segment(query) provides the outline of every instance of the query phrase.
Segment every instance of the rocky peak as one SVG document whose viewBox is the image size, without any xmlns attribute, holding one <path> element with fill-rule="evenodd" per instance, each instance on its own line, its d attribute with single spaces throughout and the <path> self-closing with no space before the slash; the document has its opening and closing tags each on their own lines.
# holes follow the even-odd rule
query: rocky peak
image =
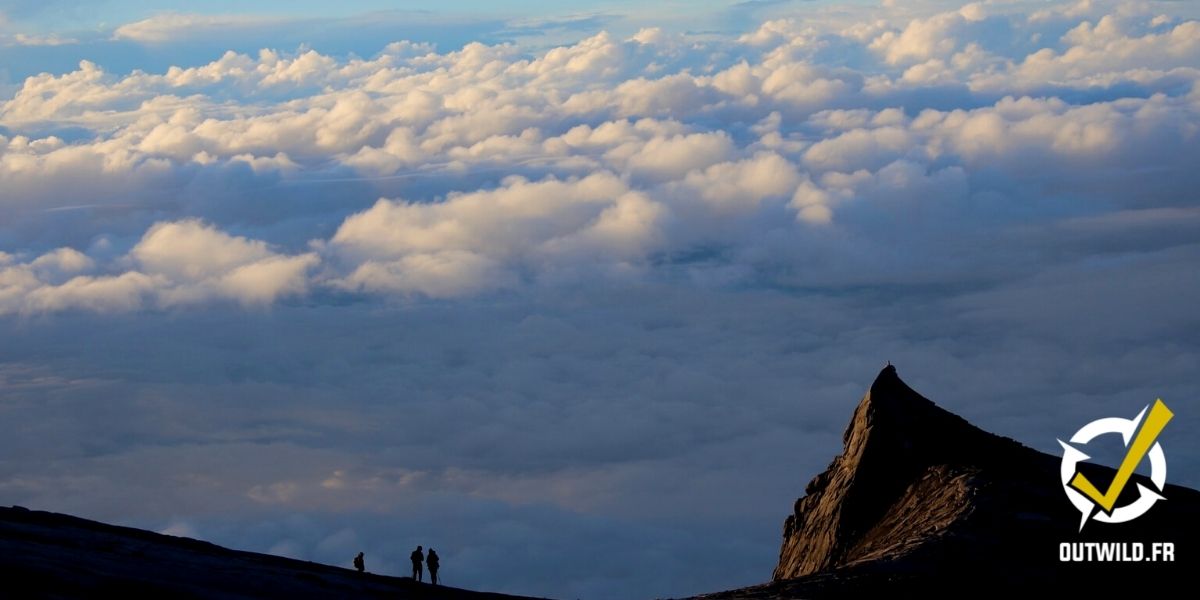
<svg viewBox="0 0 1200 600">
<path fill-rule="evenodd" d="M 1064 572 L 1054 551 L 1062 541 L 1179 540 L 1184 546 L 1196 538 L 1198 525 L 1192 515 L 1200 506 L 1200 492 L 1168 484 L 1164 496 L 1171 498 L 1134 522 L 1113 526 L 1097 525 L 1080 532 L 1078 514 L 1063 495 L 1059 473 L 1060 457 L 1048 455 L 983 430 L 941 408 L 906 385 L 891 365 L 881 371 L 855 410 L 844 436 L 844 449 L 826 469 L 810 481 L 785 522 L 779 562 L 773 573 L 773 581 L 824 581 L 831 577 L 845 585 L 848 573 L 873 573 L 889 581 L 896 575 L 924 585 L 948 582 L 948 572 L 959 578 L 988 577 L 1014 580 L 1058 582 L 1067 574 L 1079 580 L 1082 570 Z M 1103 465 L 1080 464 L 1096 481 L 1109 481 L 1115 471 Z M 1154 576 L 1188 576 L 1189 569 L 1166 572 L 1160 564 Z M 1136 494 L 1135 486 L 1126 486 L 1125 494 Z M 1121 503 L 1135 499 L 1122 495 Z"/>
<path fill-rule="evenodd" d="M 970 510 L 968 489 L 970 476 L 982 468 L 998 466 L 1005 454 L 1027 455 L 1034 452 L 1013 441 L 983 431 L 917 393 L 900 379 L 894 365 L 883 368 L 857 407 L 843 437 L 844 448 L 827 469 L 811 480 L 785 522 L 783 549 L 773 579 L 787 579 L 825 571 L 917 545 L 924 538 L 937 533 Z M 937 498 L 937 502 L 924 507 L 916 516 L 901 513 L 904 496 L 924 483 Z"/>
<path fill-rule="evenodd" d="M 931 402 L 906 385 L 890 365 L 881 372 L 855 409 L 845 433 L 843 452 L 810 481 L 785 522 L 781 553 L 771 583 L 702 596 L 702 600 L 780 600 L 796 598 L 950 597 L 981 590 L 987 595 L 1015 595 L 1063 589 L 1106 597 L 1144 593 L 1145 581 L 1153 581 L 1163 589 L 1193 584 L 1196 546 L 1200 543 L 1200 492 L 1168 483 L 1162 494 L 1168 499 L 1133 521 L 1115 525 L 1094 523 L 1079 531 L 1079 515 L 1061 488 L 1060 457 L 1042 453 L 976 427 Z M 1058 551 L 1064 542 L 1174 543 L 1176 558 L 1174 562 L 1060 562 Z M 1110 481 L 1116 472 L 1108 466 L 1080 462 L 1079 467 L 1094 481 Z M 1136 486 L 1128 485 L 1117 502 L 1122 506 L 1137 499 Z"/>
</svg>

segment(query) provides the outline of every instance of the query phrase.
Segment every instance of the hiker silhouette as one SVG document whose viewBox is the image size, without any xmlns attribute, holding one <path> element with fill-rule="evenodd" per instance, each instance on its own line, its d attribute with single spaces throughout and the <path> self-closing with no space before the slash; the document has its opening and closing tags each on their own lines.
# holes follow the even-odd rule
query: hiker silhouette
<svg viewBox="0 0 1200 600">
<path fill-rule="evenodd" d="M 363 573 L 365 569 L 364 558 L 363 552 L 359 552 L 353 561 L 354 566 L 359 573 Z"/>
<path fill-rule="evenodd" d="M 419 546 L 411 553 L 410 558 L 412 562 L 413 572 L 412 578 L 416 581 L 422 581 L 423 571 L 422 564 L 424 560 L 424 556 L 422 552 L 422 547 Z"/>
<path fill-rule="evenodd" d="M 431 585 L 438 585 L 438 580 L 439 558 L 435 550 L 432 548 L 428 551 L 428 556 L 426 560 L 431 579 Z"/>
</svg>

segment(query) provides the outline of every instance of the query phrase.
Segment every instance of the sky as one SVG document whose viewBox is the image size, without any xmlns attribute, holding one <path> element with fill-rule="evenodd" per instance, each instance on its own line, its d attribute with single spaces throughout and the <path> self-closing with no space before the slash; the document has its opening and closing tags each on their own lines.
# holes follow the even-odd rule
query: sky
<svg viewBox="0 0 1200 600">
<path fill-rule="evenodd" d="M 1162 436 L 1171 482 L 1200 487 L 1197 386 L 1200 369 L 1200 24 L 1195 3 L 1173 2 L 627 2 L 363 2 L 160 2 L 0 1 L 0 501 L 204 539 L 228 546 L 347 566 L 360 550 L 370 571 L 406 575 L 404 557 L 417 544 L 438 549 L 448 585 L 562 598 L 615 599 L 681 596 L 765 582 L 777 560 L 783 520 L 808 481 L 836 455 L 853 408 L 887 360 L 913 388 L 978 425 L 1047 452 L 1091 419 L 1133 415 L 1160 396 L 1177 414 Z"/>
</svg>

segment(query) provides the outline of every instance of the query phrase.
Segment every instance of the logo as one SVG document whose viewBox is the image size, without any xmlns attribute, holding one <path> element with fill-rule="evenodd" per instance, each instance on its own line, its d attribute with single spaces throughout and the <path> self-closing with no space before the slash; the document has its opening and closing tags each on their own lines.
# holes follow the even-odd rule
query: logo
<svg viewBox="0 0 1200 600">
<path fill-rule="evenodd" d="M 1062 486 L 1069 500 L 1081 514 L 1080 532 L 1090 519 L 1105 523 L 1124 523 L 1143 515 L 1159 500 L 1166 499 L 1159 493 L 1165 488 L 1166 464 L 1164 452 L 1157 439 L 1162 430 L 1174 415 L 1160 398 L 1151 405 L 1146 407 L 1133 419 L 1114 417 L 1098 419 L 1085 425 L 1070 438 L 1069 443 L 1058 440 L 1064 451 L 1060 471 Z M 1102 434 L 1120 433 L 1126 449 L 1126 453 L 1107 489 L 1103 492 L 1077 468 L 1079 462 L 1091 457 L 1071 444 L 1084 446 Z M 1135 484 L 1140 494 L 1135 501 L 1120 507 L 1115 506 L 1118 499 L 1144 457 L 1149 459 L 1150 479 L 1157 491 L 1152 490 L 1140 483 Z"/>
</svg>

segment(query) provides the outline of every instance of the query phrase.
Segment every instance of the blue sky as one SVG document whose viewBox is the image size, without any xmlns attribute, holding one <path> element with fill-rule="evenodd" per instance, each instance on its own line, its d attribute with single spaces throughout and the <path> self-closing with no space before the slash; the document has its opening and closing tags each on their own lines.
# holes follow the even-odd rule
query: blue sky
<svg viewBox="0 0 1200 600">
<path fill-rule="evenodd" d="M 429 13 L 375 12 L 369 3 L 252 4 L 0 2 L 0 365 L 0 501 L 192 536 L 231 546 L 347 566 L 361 550 L 374 571 L 398 574 L 415 544 L 437 547 L 456 584 L 505 592 L 588 599 L 674 597 L 762 582 L 773 568 L 782 521 L 806 482 L 840 450 L 841 431 L 870 380 L 889 359 L 914 388 L 983 427 L 1048 452 L 1083 423 L 1105 416 L 1130 416 L 1160 396 L 1178 415 L 1163 435 L 1172 482 L 1200 486 L 1196 366 L 1200 360 L 1200 204 L 1200 23 L 1195 2 L 1094 2 L 676 3 L 645 10 L 635 3 L 516 3 L 491 14 L 441 2 Z"/>
<path fill-rule="evenodd" d="M 115 71 L 162 70 L 172 65 L 191 66 L 205 62 L 226 49 L 250 53 L 264 47 L 280 49 L 313 48 L 329 54 L 372 56 L 388 43 L 401 39 L 433 43 L 445 51 L 472 42 L 519 42 L 528 47 L 544 47 L 576 40 L 584 33 L 601 27 L 619 34 L 631 34 L 643 26 L 657 26 L 672 30 L 735 33 L 753 27 L 764 18 L 791 9 L 808 10 L 820 2 L 731 2 L 711 1 L 658 3 L 652 6 L 626 1 L 584 2 L 370 2 L 145 2 L 115 1 L 101 2 L 0 2 L 0 31 L 45 39 L 72 40 L 73 45 L 32 47 L 11 43 L 0 47 L 0 75 L 12 82 L 42 71 L 60 71 L 72 68 L 84 57 Z M 167 15 L 211 16 L 234 21 L 231 28 L 147 44 L 113 35 L 121 26 Z"/>
<path fill-rule="evenodd" d="M 160 0 L 150 1 L 116 0 L 85 2 L 56 0 L 36 2 L 6 0 L 2 5 L 9 20 L 35 27 L 41 31 L 57 31 L 102 28 L 137 20 L 165 12 L 208 14 L 246 14 L 295 18 L 319 17 L 324 18 L 345 17 L 369 12 L 416 11 L 438 14 L 489 16 L 531 16 L 542 17 L 583 13 L 606 13 L 658 15 L 671 19 L 678 18 L 685 7 L 704 13 L 740 5 L 747 7 L 755 3 L 730 2 L 726 0 L 699 0 L 692 2 L 668 1 L 649 7 L 642 3 L 625 0 L 562 0 L 556 2 L 521 0 L 499 3 L 482 0 L 474 1 L 459 0 L 439 2 L 424 0 L 398 2 L 361 0 L 333 3 L 304 0 L 261 0 L 251 3 L 222 0 L 199 2 Z M 789 2 L 759 2 L 763 6 L 785 4 Z"/>
<path fill-rule="evenodd" d="M 251 3 L 222 0 L 199 2 L 160 0 L 150 1 L 102 0 L 98 2 L 5 2 L 5 10 L 11 19 L 35 24 L 44 30 L 80 29 L 101 27 L 141 19 L 161 12 L 180 12 L 204 14 L 234 14 L 279 15 L 295 18 L 314 17 L 342 17 L 369 12 L 403 10 L 450 14 L 548 15 L 603 11 L 628 12 L 632 9 L 645 7 L 636 2 L 617 0 L 564 0 L 557 2 L 518 0 L 501 4 L 485 1 L 454 1 L 438 2 L 415 0 L 401 2 L 361 0 L 333 3 L 304 0 L 289 1 L 261 0 Z M 732 3 L 720 1 L 703 0 L 689 4 L 703 10 Z M 665 3 L 662 10 L 671 11 L 670 3 Z"/>
</svg>

